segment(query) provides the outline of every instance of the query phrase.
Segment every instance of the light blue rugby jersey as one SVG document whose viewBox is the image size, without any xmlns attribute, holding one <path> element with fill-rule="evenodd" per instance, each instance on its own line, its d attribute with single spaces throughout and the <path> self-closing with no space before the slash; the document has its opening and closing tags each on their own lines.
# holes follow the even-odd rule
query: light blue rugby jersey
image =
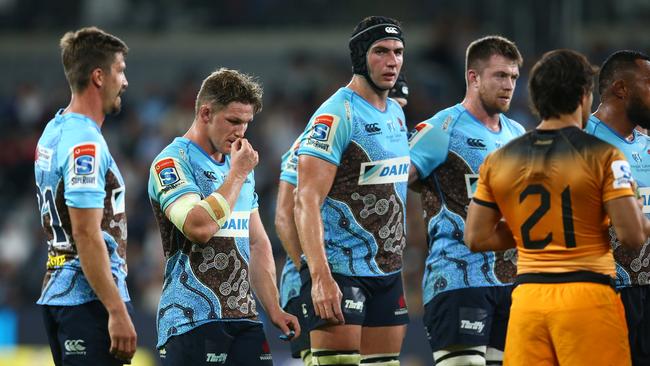
<svg viewBox="0 0 650 366">
<path fill-rule="evenodd" d="M 438 113 L 428 120 L 418 124 L 409 137 L 411 160 L 418 172 L 423 188 L 421 195 L 429 241 L 429 252 L 425 264 L 425 271 L 423 281 L 423 296 L 425 305 L 438 294 L 445 291 L 464 288 L 507 285 L 512 282 L 516 273 L 516 249 L 503 252 L 472 253 L 462 241 L 467 208 L 478 181 L 479 166 L 488 154 L 525 132 L 524 127 L 500 114 L 501 131 L 495 132 L 490 130 L 466 110 L 460 103 Z"/>
<path fill-rule="evenodd" d="M 402 266 L 402 252 L 406 243 L 405 232 L 405 206 L 409 164 L 408 144 L 406 134 L 405 118 L 401 107 L 393 99 L 388 99 L 386 110 L 380 111 L 349 88 L 341 88 L 318 108 L 306 128 L 305 135 L 298 150 L 298 155 L 310 155 L 338 166 L 334 182 L 320 210 L 323 219 L 325 248 L 332 272 L 350 276 L 383 276 L 401 271 Z"/>
<path fill-rule="evenodd" d="M 101 229 L 109 256 L 111 271 L 115 279 L 121 296 L 124 301 L 130 300 L 126 284 L 126 262 L 127 222 L 125 212 L 125 188 L 123 179 L 111 155 L 98 125 L 86 116 L 74 113 L 61 114 L 61 109 L 48 124 L 38 142 L 35 163 L 35 179 L 42 226 L 47 237 L 48 251 L 47 271 L 41 295 L 37 303 L 43 305 L 55 305 L 66 306 L 82 304 L 98 299 L 84 276 L 73 239 L 68 207 L 81 208 L 103 208 Z"/>
<path fill-rule="evenodd" d="M 221 186 L 230 170 L 230 156 L 226 154 L 223 162 L 216 162 L 200 147 L 188 139 L 179 136 L 155 158 L 150 170 L 148 192 L 161 234 L 166 263 L 162 293 L 157 315 L 158 331 L 158 347 L 163 347 L 169 337 L 187 332 L 199 326 L 212 321 L 241 320 L 258 321 L 255 301 L 253 297 L 249 280 L 249 222 L 251 213 L 258 209 L 258 203 L 253 172 L 250 173 L 241 189 L 239 196 L 229 219 L 208 243 L 204 245 L 193 243 L 182 234 L 164 214 L 169 205 L 182 195 L 189 193 L 199 194 L 203 199 Z"/>
<path fill-rule="evenodd" d="M 619 148 L 625 155 L 631 167 L 633 176 L 638 186 L 638 190 L 644 201 L 643 211 L 650 219 L 650 145 L 648 136 L 635 130 L 633 132 L 633 140 L 629 141 L 613 130 L 606 124 L 594 116 L 590 116 L 585 131 Z M 609 230 L 616 262 L 617 278 L 616 283 L 618 288 L 650 284 L 650 246 L 648 241 L 638 250 L 633 250 L 623 246 L 616 240 L 614 230 Z"/>
<path fill-rule="evenodd" d="M 298 296 L 300 291 L 301 283 L 300 275 L 295 265 L 288 255 L 280 279 L 280 304 L 282 308 L 285 308 L 290 300 Z M 301 137 L 298 137 L 294 142 L 291 147 L 281 158 L 281 171 L 280 180 L 284 181 L 294 186 L 297 186 L 297 172 L 298 156 L 295 154 L 299 146 Z"/>
</svg>

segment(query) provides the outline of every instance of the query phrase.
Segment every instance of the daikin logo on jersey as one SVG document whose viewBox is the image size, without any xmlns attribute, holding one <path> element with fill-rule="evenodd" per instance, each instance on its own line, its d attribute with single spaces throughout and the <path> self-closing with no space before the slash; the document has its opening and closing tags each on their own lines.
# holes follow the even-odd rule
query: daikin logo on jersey
<svg viewBox="0 0 650 366">
<path fill-rule="evenodd" d="M 249 237 L 249 227 L 250 211 L 234 211 L 223 225 L 217 232 L 214 236 L 217 237 L 236 237 L 245 238 Z"/>
<path fill-rule="evenodd" d="M 396 158 L 371 162 L 366 162 L 361 164 L 358 184 L 361 185 L 386 184 L 391 183 L 404 182 L 408 181 L 408 175 L 410 163 L 410 158 L 407 156 Z"/>
</svg>

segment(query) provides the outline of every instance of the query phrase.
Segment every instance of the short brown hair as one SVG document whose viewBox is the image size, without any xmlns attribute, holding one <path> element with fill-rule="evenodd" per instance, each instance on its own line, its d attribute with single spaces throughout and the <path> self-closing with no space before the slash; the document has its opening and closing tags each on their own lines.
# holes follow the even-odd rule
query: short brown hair
<svg viewBox="0 0 650 366">
<path fill-rule="evenodd" d="M 82 91 L 87 87 L 90 80 L 90 75 L 95 68 L 100 68 L 106 72 L 110 73 L 111 64 L 114 62 L 116 53 L 122 53 L 125 57 L 128 52 L 128 47 L 122 40 L 95 27 L 88 27 L 73 31 L 68 32 L 60 39 L 61 56 L 65 74 L 69 84 L 73 91 L 78 92 Z"/>
<path fill-rule="evenodd" d="M 198 114 L 201 105 L 208 102 L 220 109 L 232 102 L 238 102 L 252 105 L 254 109 L 254 113 L 258 113 L 262 108 L 262 100 L 263 90 L 259 83 L 255 81 L 253 77 L 235 70 L 225 68 L 221 68 L 208 76 L 203 82 L 197 96 L 195 107 L 195 112 Z"/>
<path fill-rule="evenodd" d="M 489 35 L 473 41 L 467 48 L 466 53 L 466 72 L 470 69 L 476 69 L 480 72 L 482 67 L 478 64 L 482 62 L 486 62 L 494 55 L 499 55 L 516 62 L 519 67 L 523 64 L 523 59 L 516 45 L 511 41 L 504 37 L 496 35 Z"/>
<path fill-rule="evenodd" d="M 566 49 L 560 49 L 547 52 L 542 57 L 531 69 L 528 87 L 531 100 L 531 109 L 543 120 L 560 117 L 560 115 L 573 113 L 579 105 L 583 96 L 593 91 L 594 77 L 597 72 L 597 68 L 589 63 L 586 57 L 578 52 Z"/>
</svg>

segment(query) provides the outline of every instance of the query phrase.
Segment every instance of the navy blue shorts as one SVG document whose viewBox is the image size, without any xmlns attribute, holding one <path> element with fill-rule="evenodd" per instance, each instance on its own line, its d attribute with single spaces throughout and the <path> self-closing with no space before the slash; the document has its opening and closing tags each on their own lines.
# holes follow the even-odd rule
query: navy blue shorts
<svg viewBox="0 0 650 366">
<path fill-rule="evenodd" d="M 630 346 L 633 365 L 650 365 L 650 286 L 641 286 L 629 287 L 620 289 L 621 298 L 624 305 L 629 335 Z"/>
<path fill-rule="evenodd" d="M 424 324 L 432 351 L 437 351 L 453 345 L 470 346 L 486 345 L 500 350 L 504 349 L 508 319 L 510 313 L 512 286 L 468 288 L 446 291 L 437 295 L 425 305 Z"/>
<path fill-rule="evenodd" d="M 297 358 L 301 358 L 301 351 L 310 349 L 310 340 L 309 333 L 306 329 L 307 324 L 306 320 L 307 318 L 306 303 L 303 299 L 302 292 L 299 296 L 292 298 L 285 307 L 285 311 L 297 317 L 299 321 L 301 329 L 301 333 L 299 337 L 291 340 L 290 346 L 292 357 Z"/>
<path fill-rule="evenodd" d="M 160 358 L 164 366 L 174 366 L 201 365 L 210 366 L 214 365 L 247 366 L 272 366 L 273 364 L 269 346 L 261 323 L 243 320 L 235 320 L 231 321 L 216 321 L 207 323 L 197 327 L 185 333 L 173 336 L 168 341 L 159 351 Z"/>
<path fill-rule="evenodd" d="M 395 326 L 408 324 L 409 320 L 407 307 L 405 303 L 401 272 L 390 275 L 378 277 L 347 276 L 333 273 L 332 277 L 337 283 L 343 295 L 341 301 L 341 308 L 346 325 L 360 325 L 366 327 Z M 329 324 L 328 322 L 315 315 L 311 294 L 311 278 L 307 266 L 303 266 L 300 271 L 302 284 L 301 289 L 301 296 L 305 302 L 307 313 L 306 329 L 310 331 Z"/>
<path fill-rule="evenodd" d="M 79 365 L 108 366 L 123 365 L 124 361 L 114 358 L 110 353 L 110 338 L 108 330 L 108 314 L 101 301 L 97 300 L 79 305 L 71 306 L 60 306 L 42 305 L 42 313 L 49 342 L 55 365 L 75 366 Z M 127 301 L 127 309 L 132 318 L 132 305 Z"/>
</svg>

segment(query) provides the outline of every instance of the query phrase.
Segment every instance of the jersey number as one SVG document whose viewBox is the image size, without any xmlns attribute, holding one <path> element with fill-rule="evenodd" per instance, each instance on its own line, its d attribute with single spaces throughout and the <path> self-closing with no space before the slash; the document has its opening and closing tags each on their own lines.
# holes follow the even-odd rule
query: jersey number
<svg viewBox="0 0 650 366">
<path fill-rule="evenodd" d="M 530 231 L 551 208 L 550 193 L 546 188 L 538 184 L 534 184 L 527 187 L 520 195 L 519 200 L 520 204 L 530 195 L 540 195 L 540 205 L 528 218 L 521 226 L 522 239 L 524 248 L 529 249 L 544 249 L 553 239 L 553 233 L 549 232 L 546 237 L 540 240 L 532 240 L 530 236 Z M 571 248 L 576 247 L 573 220 L 571 200 L 570 187 L 567 186 L 562 192 L 561 196 L 562 214 L 562 218 L 565 244 L 567 248 Z"/>
<path fill-rule="evenodd" d="M 45 223 L 45 215 L 49 212 L 50 220 L 49 225 L 52 233 L 53 239 L 52 243 L 54 247 L 59 248 L 66 247 L 68 243 L 67 235 L 61 226 L 61 222 L 55 203 L 53 193 L 50 187 L 45 188 L 44 192 L 41 192 L 40 187 L 37 187 L 37 195 L 38 203 L 41 214 L 41 222 L 43 227 L 47 230 Z"/>
</svg>

